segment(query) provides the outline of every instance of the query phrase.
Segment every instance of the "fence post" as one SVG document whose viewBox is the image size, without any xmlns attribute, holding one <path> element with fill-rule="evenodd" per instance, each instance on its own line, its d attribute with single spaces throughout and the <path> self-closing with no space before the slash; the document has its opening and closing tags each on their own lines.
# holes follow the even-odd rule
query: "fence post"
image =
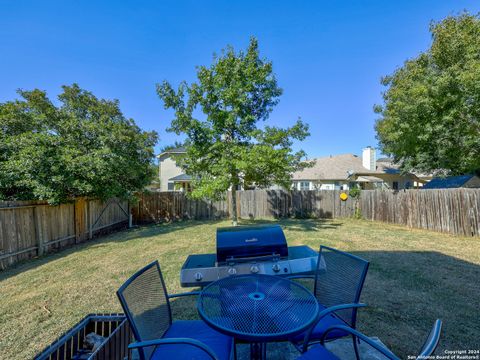
<svg viewBox="0 0 480 360">
<path fill-rule="evenodd" d="M 75 234 L 75 243 L 79 243 L 83 241 L 85 236 L 86 231 L 85 222 L 85 198 L 75 198 L 74 212 Z"/>
<path fill-rule="evenodd" d="M 32 208 L 33 218 L 34 229 L 35 233 L 36 241 L 38 247 L 38 251 L 37 252 L 38 256 L 42 256 L 44 254 L 44 250 L 43 237 L 39 228 L 38 227 L 39 224 L 37 218 L 37 210 L 36 212 L 37 207 L 36 206 Z"/>
<path fill-rule="evenodd" d="M 91 240 L 93 236 L 93 227 L 92 210 L 91 201 L 88 201 L 87 206 L 88 204 L 87 210 L 88 228 L 88 239 Z"/>
<path fill-rule="evenodd" d="M 131 228 L 133 225 L 133 221 L 132 210 L 130 206 L 130 201 L 128 201 L 128 209 L 127 211 L 128 215 L 128 219 L 129 223 L 128 224 L 128 228 Z"/>
</svg>

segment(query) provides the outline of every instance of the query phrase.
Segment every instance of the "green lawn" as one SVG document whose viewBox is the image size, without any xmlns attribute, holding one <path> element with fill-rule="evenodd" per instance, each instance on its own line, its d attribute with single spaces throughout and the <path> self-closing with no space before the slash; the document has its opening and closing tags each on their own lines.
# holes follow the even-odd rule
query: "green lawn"
<svg viewBox="0 0 480 360">
<path fill-rule="evenodd" d="M 371 262 L 362 298 L 370 306 L 359 313 L 359 329 L 371 336 L 378 336 L 395 352 L 403 357 L 418 351 L 428 330 L 436 317 L 445 320 L 439 353 L 444 349 L 478 349 L 480 342 L 480 239 L 459 237 L 360 220 L 343 219 L 332 221 L 306 220 L 280 220 L 290 245 L 305 244 L 317 249 L 322 243 L 359 255 Z M 215 229 L 220 226 L 228 226 L 229 222 L 199 222 L 189 221 L 138 228 L 114 234 L 83 245 L 29 262 L 0 273 L 0 359 L 23 359 L 31 357 L 88 313 L 97 312 L 117 312 L 121 310 L 114 291 L 134 272 L 155 259 L 159 259 L 170 293 L 180 292 L 179 271 L 187 254 L 201 252 L 215 252 Z M 193 300 L 181 300 L 173 302 L 174 315 L 178 318 L 195 318 L 196 314 Z"/>
</svg>

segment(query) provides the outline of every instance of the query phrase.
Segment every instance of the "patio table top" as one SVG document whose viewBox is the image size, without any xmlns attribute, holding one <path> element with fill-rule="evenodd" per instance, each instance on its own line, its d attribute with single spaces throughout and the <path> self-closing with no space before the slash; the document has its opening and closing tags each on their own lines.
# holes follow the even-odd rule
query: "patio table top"
<svg viewBox="0 0 480 360">
<path fill-rule="evenodd" d="M 316 321 L 319 311 L 319 305 L 313 294 L 306 288 L 300 284 L 281 277 L 256 274 L 258 275 L 242 275 L 228 277 L 217 281 L 204 288 L 199 296 L 197 306 L 199 314 L 204 321 L 212 327 L 223 333 L 245 341 L 254 342 L 263 342 L 287 339 L 291 336 L 303 332 Z"/>
</svg>

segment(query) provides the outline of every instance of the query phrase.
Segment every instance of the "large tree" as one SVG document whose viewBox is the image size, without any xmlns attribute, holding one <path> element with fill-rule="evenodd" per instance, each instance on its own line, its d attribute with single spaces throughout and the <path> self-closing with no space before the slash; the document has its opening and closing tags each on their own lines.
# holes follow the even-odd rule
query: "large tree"
<svg viewBox="0 0 480 360">
<path fill-rule="evenodd" d="M 404 65 L 382 81 L 387 88 L 383 95 L 384 105 L 374 107 L 380 118 L 376 124 L 377 135 L 382 152 L 393 156 L 404 170 L 430 171 L 453 175 L 474 172 L 480 170 L 480 16 L 465 13 L 458 16 L 449 16 L 442 21 L 431 23 L 432 44 L 429 50 L 412 59 L 406 61 Z"/>
<path fill-rule="evenodd" d="M 292 127 L 283 129 L 269 126 L 259 127 L 259 124 L 267 119 L 282 92 L 278 85 L 270 62 L 259 58 L 257 39 L 252 38 L 246 51 L 236 52 L 230 47 L 223 51 L 219 57 L 215 57 L 212 66 L 200 66 L 197 70 L 197 81 L 189 85 L 183 81 L 176 91 L 167 81 L 157 86 L 157 92 L 167 108 L 175 109 L 175 117 L 172 121 L 170 130 L 178 134 L 186 135 L 187 154 L 178 159 L 180 165 L 193 179 L 193 190 L 190 195 L 195 198 L 205 198 L 216 199 L 224 197 L 227 190 L 231 189 L 232 215 L 232 224 L 237 225 L 236 192 L 238 186 L 256 185 L 266 187 L 274 183 L 289 187 L 292 172 L 306 165 L 302 160 L 304 151 L 292 152 L 292 144 L 295 139 L 302 140 L 308 136 L 308 126 L 299 119 Z"/>
<path fill-rule="evenodd" d="M 87 196 L 105 199 L 113 196 L 128 197 L 138 190 L 149 184 L 154 175 L 151 167 L 157 135 L 153 132 L 143 132 L 131 119 L 125 118 L 120 110 L 118 101 L 98 99 L 92 93 L 82 90 L 75 84 L 71 86 L 63 86 L 63 92 L 58 96 L 59 106 L 50 101 L 45 92 L 39 90 L 27 91 L 18 91 L 22 99 L 0 104 L 0 200 L 32 199 L 47 200 L 51 203 L 65 202 L 76 196 Z"/>
</svg>

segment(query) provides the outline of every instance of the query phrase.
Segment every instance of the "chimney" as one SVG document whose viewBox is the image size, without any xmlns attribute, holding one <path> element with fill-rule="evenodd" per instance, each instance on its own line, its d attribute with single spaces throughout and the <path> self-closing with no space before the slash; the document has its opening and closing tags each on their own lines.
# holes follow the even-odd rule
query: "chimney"
<svg viewBox="0 0 480 360">
<path fill-rule="evenodd" d="M 372 146 L 367 146 L 367 147 L 363 149 L 362 156 L 362 163 L 363 167 L 371 171 L 375 171 L 376 169 L 376 155 L 375 150 Z"/>
</svg>

